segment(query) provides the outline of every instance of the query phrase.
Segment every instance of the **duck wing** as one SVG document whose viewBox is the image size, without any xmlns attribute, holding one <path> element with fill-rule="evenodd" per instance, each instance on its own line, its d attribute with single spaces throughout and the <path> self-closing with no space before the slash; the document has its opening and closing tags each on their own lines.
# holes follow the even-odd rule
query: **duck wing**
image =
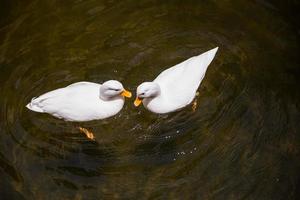
<svg viewBox="0 0 300 200">
<path fill-rule="evenodd" d="M 163 95 L 170 101 L 175 101 L 179 104 L 189 104 L 193 99 L 199 86 L 205 75 L 207 69 L 209 65 L 212 61 L 218 49 L 218 47 L 210 50 L 198 56 L 195 56 L 184 61 L 162 72 L 154 81 L 160 85 Z"/>
<path fill-rule="evenodd" d="M 31 110 L 38 112 L 45 113 L 43 112 L 50 113 L 57 112 L 64 108 L 66 105 L 70 105 L 74 104 L 74 102 L 83 100 L 91 95 L 98 95 L 97 91 L 99 91 L 100 84 L 93 83 L 89 82 L 77 82 L 66 87 L 57 89 L 46 93 L 36 98 L 33 98 L 29 104 L 28 103 L 26 107 Z"/>
</svg>

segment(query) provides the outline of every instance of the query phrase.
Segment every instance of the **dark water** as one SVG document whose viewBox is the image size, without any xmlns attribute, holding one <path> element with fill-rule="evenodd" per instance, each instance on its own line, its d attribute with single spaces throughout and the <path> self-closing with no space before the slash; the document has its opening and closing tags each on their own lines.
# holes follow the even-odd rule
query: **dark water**
<svg viewBox="0 0 300 200">
<path fill-rule="evenodd" d="M 290 199 L 296 199 L 300 183 L 299 82 L 299 42 L 300 30 L 298 20 L 299 3 L 295 1 L 275 1 L 271 3 L 265 0 L 239 1 L 212 0 L 192 1 L 120 1 L 76 0 L 72 1 L 38 0 L 21 1 L 1 1 L 0 6 L 0 187 L 1 199 Z M 134 108 L 131 100 L 126 102 L 124 109 L 116 116 L 108 120 L 83 123 L 83 127 L 90 128 L 95 133 L 96 141 L 89 141 L 74 128 L 74 124 L 61 121 L 47 115 L 31 112 L 24 107 L 33 96 L 82 80 L 101 82 L 110 79 L 118 79 L 133 92 L 142 81 L 151 80 L 164 69 L 188 58 L 208 50 L 216 46 L 220 48 L 199 90 L 198 109 L 193 113 L 190 106 L 181 111 L 167 115 L 154 115 L 142 108 Z"/>
</svg>

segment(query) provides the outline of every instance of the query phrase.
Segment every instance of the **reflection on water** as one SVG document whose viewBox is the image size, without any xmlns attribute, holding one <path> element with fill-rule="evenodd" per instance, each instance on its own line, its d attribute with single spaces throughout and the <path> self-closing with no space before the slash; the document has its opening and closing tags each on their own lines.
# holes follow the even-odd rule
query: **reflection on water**
<svg viewBox="0 0 300 200">
<path fill-rule="evenodd" d="M 2 3 L 0 26 L 0 166 L 0 192 L 8 199 L 97 199 L 102 198 L 157 199 L 295 199 L 299 180 L 299 93 L 296 80 L 299 73 L 299 32 L 297 21 L 293 19 L 293 5 L 263 1 L 154 1 L 150 0 L 136 1 L 56 1 L 52 0 L 44 1 L 33 0 L 25 2 L 13 1 Z M 55 119 L 50 116 L 28 111 L 25 107 L 30 98 L 50 90 L 83 80 L 102 82 L 109 79 L 121 80 L 125 86 L 134 91 L 137 85 L 146 80 L 151 80 L 164 69 L 188 58 L 206 51 L 218 45 L 219 51 L 202 84 L 196 112 L 192 112 L 190 107 L 178 112 L 166 115 L 155 115 L 141 108 L 135 109 L 131 101 L 127 101 L 123 110 L 115 117 L 102 121 L 96 121 L 82 124 L 95 132 L 96 142 L 89 141 L 75 128 L 74 124 Z"/>
</svg>

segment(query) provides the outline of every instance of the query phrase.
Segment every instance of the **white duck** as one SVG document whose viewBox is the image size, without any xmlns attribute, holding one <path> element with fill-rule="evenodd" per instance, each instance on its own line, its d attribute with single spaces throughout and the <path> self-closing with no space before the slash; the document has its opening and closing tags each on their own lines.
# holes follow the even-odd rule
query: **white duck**
<svg viewBox="0 0 300 200">
<path fill-rule="evenodd" d="M 162 114 L 172 112 L 182 108 L 186 106 L 192 102 L 196 94 L 198 88 L 201 82 L 205 75 L 207 69 L 209 65 L 212 61 L 219 47 L 217 47 L 198 56 L 193 57 L 162 72 L 158 76 L 154 81 L 150 82 L 145 82 L 139 85 L 137 89 L 137 96 L 134 102 L 134 106 L 139 106 L 142 101 L 145 108 L 153 112 Z"/>
<path fill-rule="evenodd" d="M 29 104 L 28 103 L 26 107 L 31 110 L 37 112 L 44 113 L 48 113 L 58 118 L 62 119 L 66 121 L 74 121 L 79 122 L 88 121 L 107 118 L 112 116 L 118 113 L 122 108 L 124 104 L 124 97 L 131 97 L 131 93 L 123 88 L 123 85 L 118 81 L 114 80 L 110 80 L 103 83 L 102 85 L 90 82 L 78 82 L 70 85 L 66 87 L 57 89 L 46 93 L 36 98 L 33 98 Z"/>
</svg>

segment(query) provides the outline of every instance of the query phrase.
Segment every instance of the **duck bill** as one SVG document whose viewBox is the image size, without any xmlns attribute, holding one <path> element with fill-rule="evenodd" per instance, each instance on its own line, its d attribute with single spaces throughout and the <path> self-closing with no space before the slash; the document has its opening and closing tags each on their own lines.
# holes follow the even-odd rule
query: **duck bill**
<svg viewBox="0 0 300 200">
<path fill-rule="evenodd" d="M 141 103 L 142 101 L 143 100 L 137 97 L 134 102 L 134 104 L 137 108 Z"/>
<path fill-rule="evenodd" d="M 121 94 L 121 96 L 129 98 L 131 98 L 132 95 L 131 92 L 124 89 Z"/>
</svg>

